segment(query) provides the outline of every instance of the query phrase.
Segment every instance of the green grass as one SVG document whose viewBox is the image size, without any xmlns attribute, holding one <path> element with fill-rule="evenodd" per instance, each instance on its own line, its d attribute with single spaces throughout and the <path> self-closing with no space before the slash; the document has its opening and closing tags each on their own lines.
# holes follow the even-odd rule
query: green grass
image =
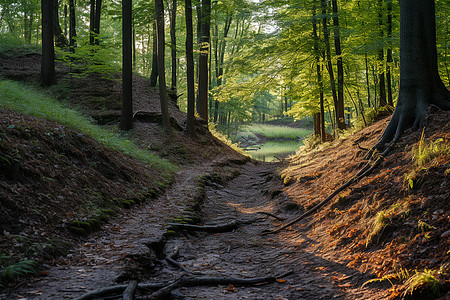
<svg viewBox="0 0 450 300">
<path fill-rule="evenodd" d="M 261 145 L 256 145 L 251 147 L 257 147 L 261 146 L 261 148 L 255 151 L 247 151 L 254 159 L 265 161 L 267 162 L 271 161 L 276 160 L 275 156 L 281 158 L 285 157 L 287 153 L 294 153 L 301 145 L 301 143 L 297 141 L 282 141 L 284 142 L 276 141 L 269 141 Z"/>
<path fill-rule="evenodd" d="M 300 128 L 295 128 L 284 126 L 271 125 L 263 124 L 252 124 L 242 128 L 241 132 L 238 134 L 241 136 L 247 137 L 255 133 L 262 135 L 269 139 L 289 139 L 296 140 L 300 138 L 308 135 L 312 133 L 312 130 L 308 129 Z"/>
<path fill-rule="evenodd" d="M 0 96 L 1 98 L 0 107 L 11 110 L 57 122 L 90 136 L 111 149 L 122 152 L 130 156 L 138 159 L 153 167 L 164 171 L 168 174 L 176 171 L 176 166 L 152 153 L 141 149 L 133 142 L 129 140 L 117 133 L 105 129 L 93 124 L 85 117 L 78 112 L 64 106 L 59 102 L 54 99 L 31 87 L 20 84 L 15 82 L 2 80 L 0 83 Z"/>
</svg>

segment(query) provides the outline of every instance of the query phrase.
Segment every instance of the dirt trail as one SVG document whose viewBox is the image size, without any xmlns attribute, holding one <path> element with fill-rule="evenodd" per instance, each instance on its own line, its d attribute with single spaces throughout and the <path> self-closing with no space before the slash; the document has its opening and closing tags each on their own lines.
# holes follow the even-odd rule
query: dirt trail
<svg viewBox="0 0 450 300">
<path fill-rule="evenodd" d="M 232 286 L 194 287 L 176 289 L 172 294 L 183 299 L 377 299 L 373 294 L 358 289 L 364 277 L 354 270 L 326 259 L 313 251 L 314 242 L 300 232 L 296 236 L 295 243 L 286 235 L 260 236 L 262 231 L 276 225 L 279 221 L 257 212 L 267 212 L 281 216 L 287 213 L 276 206 L 272 198 L 282 189 L 281 182 L 272 174 L 276 172 L 277 164 L 250 162 L 240 168 L 241 175 L 224 184 L 210 182 L 206 187 L 205 198 L 201 208 L 202 220 L 204 224 L 222 223 L 233 220 L 257 220 L 251 224 L 243 225 L 232 232 L 217 234 L 200 233 L 183 235 L 168 241 L 167 248 L 178 246 L 180 250 L 177 260 L 190 271 L 202 273 L 209 276 L 231 276 L 243 278 L 270 276 L 293 272 L 274 283 L 248 287 Z M 179 278 L 182 273 L 173 267 L 160 263 L 148 263 L 147 270 L 141 259 L 148 249 L 143 243 L 164 233 L 167 228 L 165 224 L 186 211 L 184 198 L 193 191 L 198 175 L 210 173 L 214 168 L 210 165 L 181 171 L 171 189 L 157 200 L 135 208 L 111 221 L 104 230 L 92 236 L 67 257 L 48 269 L 48 276 L 22 288 L 8 299 L 53 299 L 74 298 L 90 291 L 115 284 L 118 277 L 141 277 L 142 282 L 159 282 Z M 140 259 L 140 269 L 134 265 Z M 145 269 L 144 274 L 137 274 Z"/>
</svg>

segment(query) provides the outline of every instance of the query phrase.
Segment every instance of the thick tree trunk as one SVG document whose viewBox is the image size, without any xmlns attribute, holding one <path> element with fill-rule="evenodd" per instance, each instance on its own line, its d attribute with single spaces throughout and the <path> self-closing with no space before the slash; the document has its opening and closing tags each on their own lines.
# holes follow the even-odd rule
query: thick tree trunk
<svg viewBox="0 0 450 300">
<path fill-rule="evenodd" d="M 122 51 L 123 55 L 122 72 L 122 111 L 120 125 L 120 130 L 128 130 L 132 129 L 133 125 L 132 98 L 132 0 L 122 0 Z"/>
<path fill-rule="evenodd" d="M 165 39 L 164 26 L 164 7 L 163 0 L 155 0 L 155 11 L 157 24 L 157 28 L 158 60 L 159 88 L 161 109 L 162 119 L 162 123 L 165 128 L 168 129 L 170 128 L 170 121 L 168 109 L 167 90 L 166 86 L 165 73 L 165 44 L 164 37 Z"/>
<path fill-rule="evenodd" d="M 53 33 L 55 38 L 55 42 L 56 46 L 62 48 L 67 47 L 68 43 L 68 42 L 62 31 L 59 20 L 59 4 L 58 0 L 53 0 Z"/>
<path fill-rule="evenodd" d="M 53 1 L 57 0 L 49 0 L 45 1 L 41 1 L 42 23 L 42 52 L 41 67 L 40 84 L 43 86 L 50 86 L 56 83 L 55 64 L 54 60 L 55 58 L 54 48 L 53 31 L 53 20 L 54 22 L 53 14 Z"/>
<path fill-rule="evenodd" d="M 387 143 L 393 143 L 397 142 L 403 132 L 410 127 L 417 128 L 424 125 L 426 115 L 428 106 L 432 104 L 444 110 L 450 110 L 450 93 L 444 85 L 438 74 L 436 43 L 435 8 L 434 1 L 426 0 L 402 0 L 400 3 L 400 84 L 399 95 L 396 108 L 391 120 L 383 134 L 381 139 L 375 148 L 381 151 Z"/>
<path fill-rule="evenodd" d="M 192 4 L 191 0 L 186 0 L 185 3 L 186 32 L 186 51 L 187 85 L 187 121 L 187 131 L 190 136 L 195 136 L 194 120 L 195 106 L 194 73 L 194 68 L 193 45 L 193 35 L 192 12 Z"/>
<path fill-rule="evenodd" d="M 153 31 L 152 52 L 152 66 L 151 73 L 149 81 L 149 86 L 152 87 L 156 87 L 158 76 L 158 59 L 157 50 L 158 52 L 157 43 L 157 37 L 156 22 L 157 21 L 153 22 Z"/>
<path fill-rule="evenodd" d="M 95 14 L 94 23 L 95 45 L 99 45 L 100 41 L 99 34 L 100 36 L 100 26 L 101 14 L 102 0 L 96 0 Z"/>
<path fill-rule="evenodd" d="M 201 40 L 201 44 L 199 62 L 199 69 L 198 94 L 196 106 L 197 112 L 201 118 L 207 121 L 208 119 L 208 59 L 210 44 L 210 20 L 211 0 L 202 0 L 201 27 L 202 31 Z"/>
</svg>

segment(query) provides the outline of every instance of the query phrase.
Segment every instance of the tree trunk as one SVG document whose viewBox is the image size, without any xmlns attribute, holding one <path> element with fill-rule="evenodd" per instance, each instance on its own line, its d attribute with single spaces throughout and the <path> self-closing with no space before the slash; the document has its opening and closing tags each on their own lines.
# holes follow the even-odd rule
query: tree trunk
<svg viewBox="0 0 450 300">
<path fill-rule="evenodd" d="M 401 0 L 400 5 L 400 82 L 399 95 L 396 108 L 392 117 L 379 142 L 375 148 L 381 151 L 388 142 L 396 143 L 403 132 L 410 127 L 417 128 L 424 125 L 428 106 L 432 104 L 444 110 L 450 110 L 450 94 L 439 76 L 437 62 L 436 38 L 435 9 L 434 1 L 424 0 Z M 386 151 L 390 150 L 389 146 Z"/>
<path fill-rule="evenodd" d="M 94 35 L 95 23 L 95 0 L 90 0 L 90 15 L 89 22 L 90 27 L 89 28 L 90 32 L 89 33 L 90 41 L 90 45 L 94 45 L 95 41 Z"/>
<path fill-rule="evenodd" d="M 171 71 L 171 88 L 172 92 L 176 95 L 177 88 L 177 63 L 176 42 L 176 16 L 177 4 L 177 0 L 173 0 L 172 2 L 172 6 L 170 20 L 170 25 L 171 47 L 171 58 L 172 62 Z"/>
<path fill-rule="evenodd" d="M 392 1 L 387 1 L 387 33 L 389 42 L 387 50 L 387 55 L 386 78 L 387 92 L 388 106 L 389 104 L 392 108 L 393 106 L 392 86 L 391 71 L 391 66 L 393 61 L 392 56 L 392 45 L 391 41 L 392 33 Z"/>
<path fill-rule="evenodd" d="M 158 53 L 157 42 L 157 37 L 156 22 L 157 21 L 153 22 L 153 31 L 152 52 L 152 66 L 151 73 L 149 81 L 149 86 L 152 87 L 156 87 L 158 76 L 158 58 L 157 51 Z"/>
<path fill-rule="evenodd" d="M 54 10 L 53 3 L 54 0 L 49 0 L 45 1 L 41 1 L 42 23 L 42 52 L 41 67 L 40 84 L 43 86 L 50 86 L 56 83 L 55 62 L 54 44 L 53 35 L 53 23 L 54 19 L 53 14 Z"/>
<path fill-rule="evenodd" d="M 192 4 L 191 0 L 185 0 L 185 7 L 186 29 L 186 55 L 187 89 L 187 131 L 190 136 L 194 136 L 195 134 L 194 121 L 195 105 L 194 74 L 194 68 L 193 45 L 193 35 L 192 12 Z"/>
<path fill-rule="evenodd" d="M 200 21 L 201 23 L 201 44 L 199 62 L 199 75 L 197 105 L 197 112 L 202 119 L 208 121 L 208 86 L 209 88 L 208 79 L 208 59 L 210 43 L 210 20 L 211 0 L 202 0 L 202 17 Z"/>
<path fill-rule="evenodd" d="M 75 52 L 75 48 L 76 30 L 76 25 L 75 6 L 75 0 L 69 0 L 69 44 L 70 50 L 73 54 Z"/>
<path fill-rule="evenodd" d="M 157 50 L 158 58 L 159 89 L 162 119 L 162 124 L 166 129 L 170 129 L 170 121 L 168 109 L 167 90 L 166 86 L 165 73 L 165 50 L 164 15 L 164 7 L 163 0 L 155 0 L 155 10 L 157 26 L 157 36 L 158 52 Z"/>
<path fill-rule="evenodd" d="M 122 0 L 122 51 L 123 55 L 122 70 L 122 109 L 120 125 L 120 129 L 127 131 L 133 128 L 132 89 L 132 0 Z"/>
<path fill-rule="evenodd" d="M 387 105 L 386 96 L 385 84 L 384 61 L 384 46 L 381 46 L 381 49 L 378 50 L 379 72 L 378 77 L 379 75 L 379 95 L 380 99 L 379 104 L 381 106 L 385 106 Z M 380 39 L 384 39 L 383 20 L 383 1 L 385 0 L 378 0 L 378 21 L 379 35 Z"/>
<path fill-rule="evenodd" d="M 368 59 L 367 51 L 365 51 L 365 74 L 366 78 L 367 96 L 367 100 L 368 106 L 370 109 L 371 105 L 370 86 L 369 78 L 369 74 Z"/>
<path fill-rule="evenodd" d="M 342 53 L 341 49 L 340 34 L 337 0 L 332 0 L 333 18 L 334 35 L 335 49 L 337 60 L 336 64 L 337 66 L 337 105 L 335 108 L 336 112 L 336 116 L 338 128 L 342 130 L 346 129 L 345 117 L 344 112 L 344 75 Z"/>
<path fill-rule="evenodd" d="M 57 0 L 53 0 L 53 32 L 55 39 L 55 43 L 57 47 L 64 48 L 68 45 L 68 42 L 62 31 L 59 20 L 59 1 Z"/>
<path fill-rule="evenodd" d="M 336 113 L 338 105 L 339 107 L 338 100 L 336 90 L 334 73 L 333 70 L 331 58 L 331 51 L 330 47 L 329 34 L 327 20 L 327 13 L 326 8 L 327 4 L 325 0 L 321 0 L 322 11 L 323 19 L 323 27 L 324 39 L 326 51 L 327 68 L 329 75 L 330 79 L 330 83 L 332 91 L 333 101 L 335 108 L 335 115 Z M 337 116 L 336 114 L 336 118 L 337 120 Z"/>
<path fill-rule="evenodd" d="M 100 41 L 99 34 L 100 36 L 100 26 L 101 14 L 102 0 L 96 0 L 95 14 L 94 23 L 94 28 L 95 44 L 98 45 L 99 45 Z"/>
</svg>

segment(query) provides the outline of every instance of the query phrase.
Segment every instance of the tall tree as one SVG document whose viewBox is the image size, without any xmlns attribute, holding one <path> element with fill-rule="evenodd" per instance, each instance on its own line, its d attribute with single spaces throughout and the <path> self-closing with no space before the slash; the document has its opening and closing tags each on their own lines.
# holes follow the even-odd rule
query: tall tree
<svg viewBox="0 0 450 300">
<path fill-rule="evenodd" d="M 342 130 L 346 128 L 344 108 L 344 72 L 342 54 L 341 46 L 340 29 L 339 24 L 338 9 L 337 0 L 332 0 L 333 19 L 334 33 L 335 51 L 336 55 L 337 77 L 337 103 L 335 103 L 336 116 L 337 124 L 338 128 Z"/>
<path fill-rule="evenodd" d="M 202 0 L 201 15 L 201 19 L 198 21 L 201 22 L 201 44 L 199 60 L 198 89 L 198 94 L 196 106 L 197 112 L 201 118 L 208 121 L 208 92 L 209 88 L 208 63 L 208 58 L 210 46 L 210 20 L 211 4 L 211 0 Z"/>
<path fill-rule="evenodd" d="M 172 6 L 170 11 L 170 26 L 171 48 L 171 62 L 172 60 L 171 67 L 171 88 L 172 92 L 175 96 L 176 98 L 177 76 L 177 62 L 176 39 L 176 18 L 177 4 L 177 0 L 172 0 Z"/>
<path fill-rule="evenodd" d="M 186 29 L 186 55 L 187 89 L 187 131 L 190 136 L 194 136 L 195 132 L 194 123 L 195 115 L 195 108 L 194 71 L 193 42 L 193 33 L 192 10 L 192 4 L 191 0 L 185 0 L 185 7 Z"/>
<path fill-rule="evenodd" d="M 401 0 L 400 5 L 400 83 L 399 94 L 396 107 L 393 115 L 379 142 L 374 148 L 382 151 L 387 143 L 395 143 L 407 128 L 418 128 L 424 124 L 428 106 L 432 104 L 444 110 L 450 110 L 450 93 L 442 82 L 438 72 L 436 42 L 435 1 L 425 0 Z M 386 152 L 391 149 L 387 146 Z"/>
<path fill-rule="evenodd" d="M 50 86 L 56 83 L 55 62 L 54 42 L 53 35 L 53 1 L 57 0 L 41 0 L 42 24 L 42 52 L 41 67 L 40 84 L 43 86 Z"/>
<path fill-rule="evenodd" d="M 379 74 L 378 73 L 379 81 L 379 99 L 380 97 L 379 105 L 382 106 L 386 106 L 387 104 L 386 95 L 385 82 L 384 59 L 384 45 L 382 45 L 378 51 L 378 56 L 379 66 L 378 70 Z M 382 13 L 384 12 L 383 5 L 384 0 L 378 0 L 378 27 L 380 39 L 383 40 L 384 36 L 383 19 L 384 14 Z"/>
<path fill-rule="evenodd" d="M 75 5 L 75 0 L 69 0 L 69 44 L 70 50 L 71 52 L 75 52 L 75 42 L 77 34 L 76 33 L 76 24 Z M 41 0 L 44 1 L 46 0 Z"/>
<path fill-rule="evenodd" d="M 165 39 L 164 28 L 164 7 L 163 0 L 155 0 L 155 10 L 157 26 L 158 62 L 159 88 L 160 100 L 161 106 L 162 124 L 166 129 L 170 129 L 170 121 L 168 109 L 167 90 L 166 86 L 165 73 L 165 44 L 164 37 Z"/>
<path fill-rule="evenodd" d="M 100 32 L 100 24 L 101 16 L 102 0 L 96 0 L 95 12 L 94 21 L 94 26 L 95 40 L 95 44 L 99 46 L 100 40 L 99 36 Z"/>
<path fill-rule="evenodd" d="M 387 0 L 387 28 L 388 44 L 386 62 L 387 63 L 386 68 L 386 77 L 387 95 L 387 99 L 388 105 L 393 106 L 392 84 L 391 73 L 391 66 L 393 61 L 392 54 L 392 44 L 391 40 L 392 36 L 392 1 L 394 0 Z"/>
<path fill-rule="evenodd" d="M 133 112 L 132 89 L 132 0 L 122 0 L 122 53 L 123 57 L 122 68 L 122 109 L 120 125 L 120 129 L 127 131 L 133 128 L 133 118 L 132 116 Z"/>
<path fill-rule="evenodd" d="M 53 0 L 53 31 L 55 39 L 55 45 L 62 48 L 67 46 L 68 42 L 62 31 L 59 20 L 59 1 L 57 0 Z"/>
<path fill-rule="evenodd" d="M 158 76 L 158 53 L 157 36 L 156 21 L 155 19 L 152 23 L 153 34 L 152 35 L 152 63 L 151 72 L 149 80 L 149 86 L 152 87 L 156 87 Z"/>
</svg>

